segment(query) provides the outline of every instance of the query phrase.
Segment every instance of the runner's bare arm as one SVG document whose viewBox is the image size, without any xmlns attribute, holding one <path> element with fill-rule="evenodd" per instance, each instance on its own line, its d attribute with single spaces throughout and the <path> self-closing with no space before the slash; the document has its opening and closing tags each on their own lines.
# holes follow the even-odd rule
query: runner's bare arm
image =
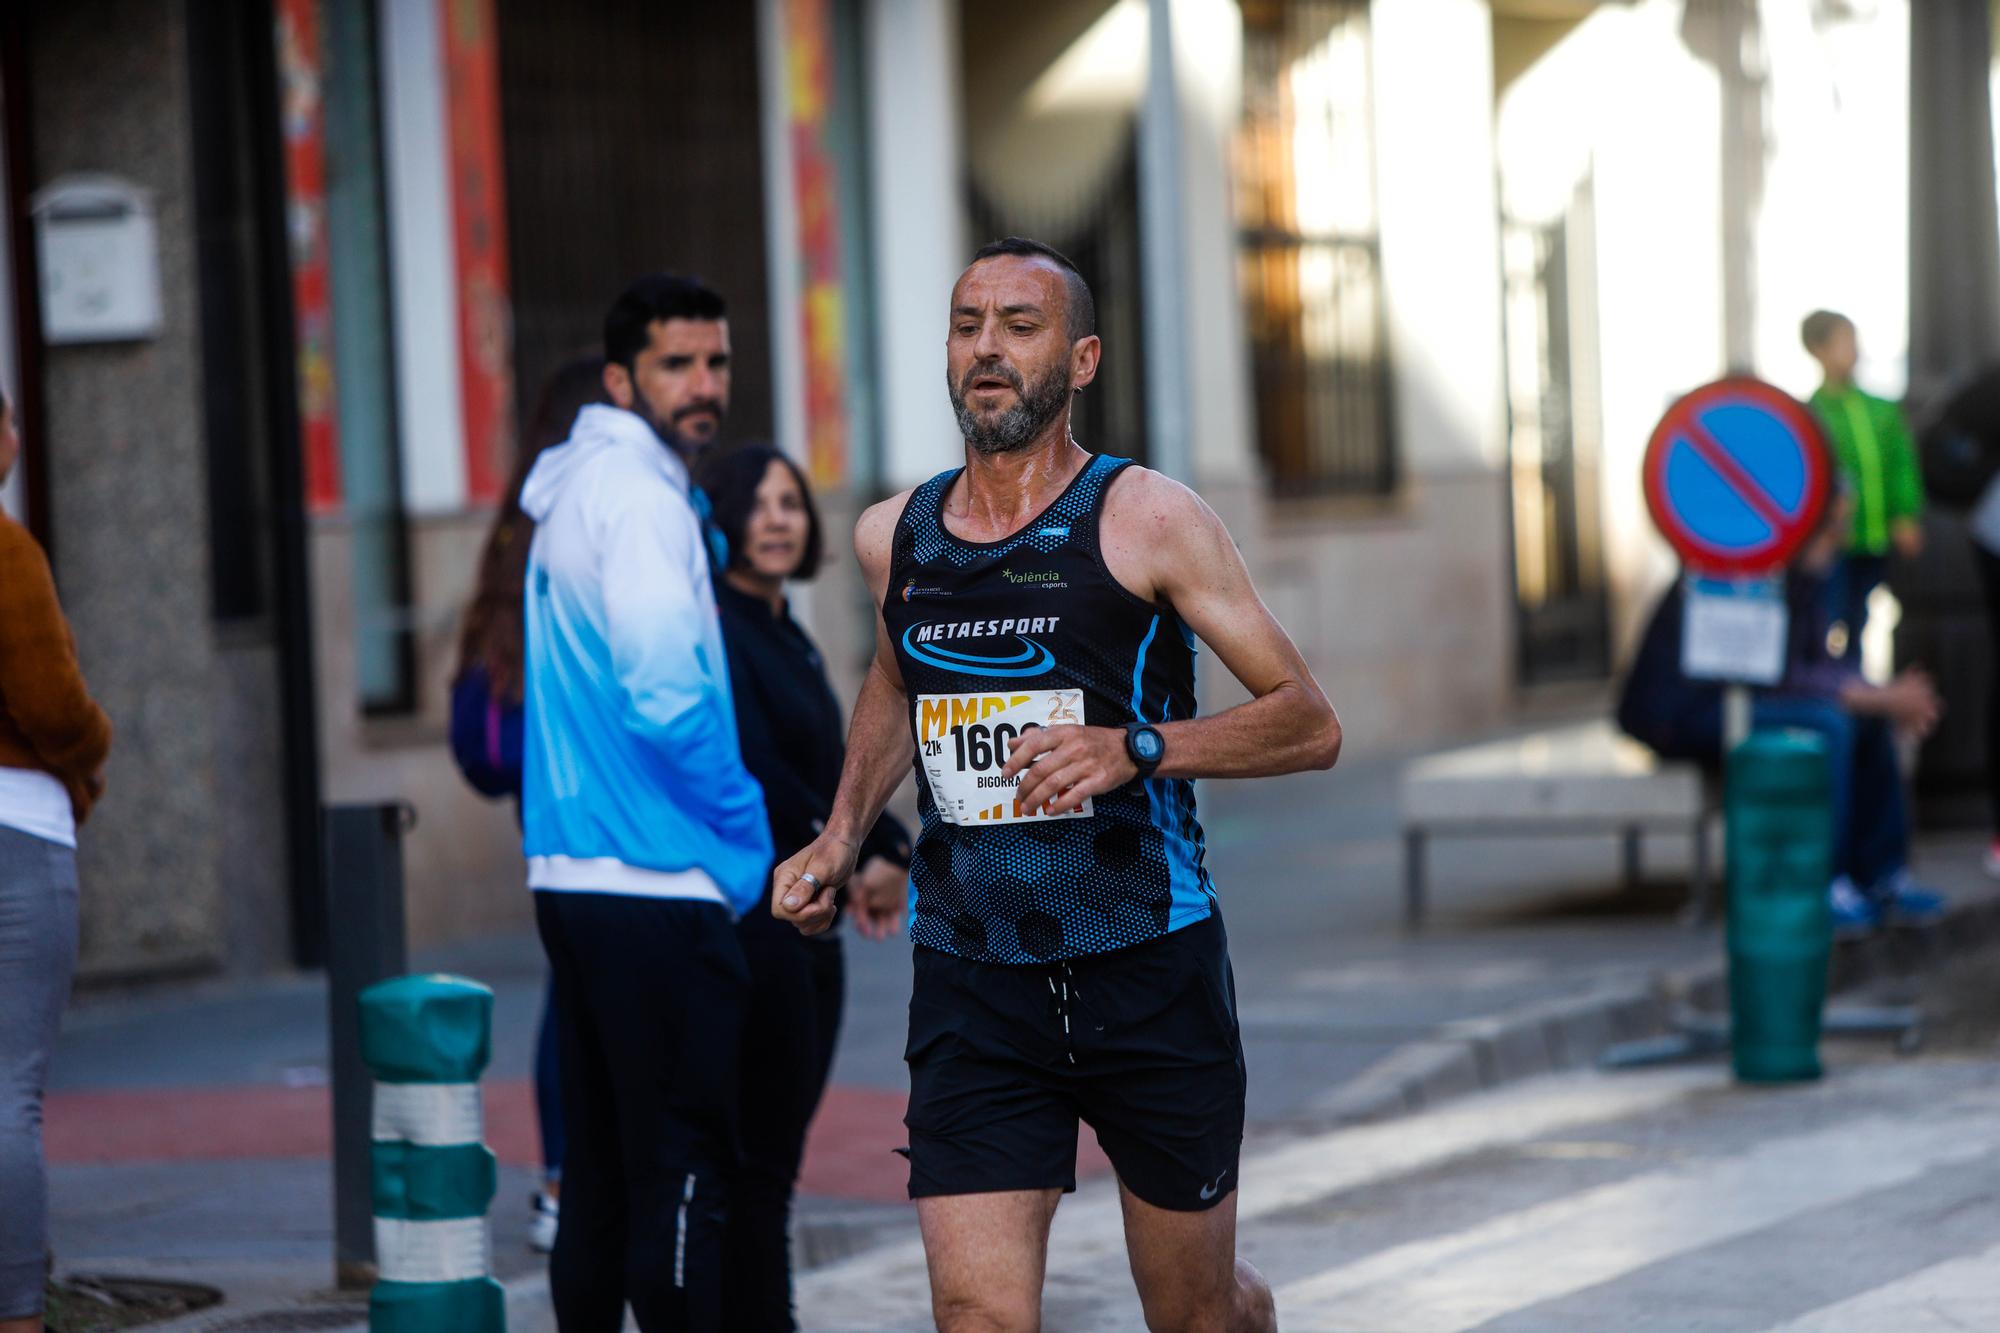
<svg viewBox="0 0 2000 1333">
<path fill-rule="evenodd" d="M 1136 465 L 1122 470 L 1106 497 L 1100 530 L 1105 563 L 1112 576 L 1141 599 L 1171 606 L 1253 696 L 1249 701 L 1210 717 L 1158 725 L 1166 747 L 1158 774 L 1167 777 L 1258 777 L 1333 766 L 1341 746 L 1341 729 L 1336 713 L 1294 644 L 1258 597 L 1240 553 L 1217 515 L 1186 486 Z M 1137 776 L 1119 728 L 1051 727 L 1021 737 L 1003 773 L 1008 777 L 1026 771 L 1016 797 L 1025 806 L 1079 806 L 1084 798 L 1117 788 Z"/>
<path fill-rule="evenodd" d="M 826 824 L 818 839 L 776 867 L 773 878 L 772 912 L 809 935 L 825 930 L 834 921 L 836 892 L 852 876 L 861 841 L 910 769 L 914 757 L 906 691 L 880 611 L 889 576 L 891 541 L 908 492 L 868 508 L 857 523 L 854 543 L 876 610 L 877 647 L 854 708 L 841 782 Z M 800 877 L 807 872 L 821 882 L 818 891 Z M 855 903 L 857 912 L 869 910 L 871 905 Z"/>
</svg>

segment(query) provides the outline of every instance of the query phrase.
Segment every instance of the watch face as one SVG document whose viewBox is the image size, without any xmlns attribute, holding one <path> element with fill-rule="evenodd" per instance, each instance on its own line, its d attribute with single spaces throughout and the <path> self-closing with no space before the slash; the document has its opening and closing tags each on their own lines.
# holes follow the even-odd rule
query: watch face
<svg viewBox="0 0 2000 1333">
<path fill-rule="evenodd" d="M 1157 732 L 1150 730 L 1141 730 L 1134 733 L 1134 745 L 1139 756 L 1148 761 L 1156 760 L 1161 756 L 1163 749 L 1163 740 Z"/>
</svg>

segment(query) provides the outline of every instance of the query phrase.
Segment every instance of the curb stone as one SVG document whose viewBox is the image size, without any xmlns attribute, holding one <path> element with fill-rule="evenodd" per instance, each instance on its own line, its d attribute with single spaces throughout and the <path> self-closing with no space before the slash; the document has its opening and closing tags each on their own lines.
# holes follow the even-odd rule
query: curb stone
<svg viewBox="0 0 2000 1333">
<path fill-rule="evenodd" d="M 369 1328 L 365 1293 L 344 1292 L 322 1300 L 306 1294 L 278 1303 L 239 1303 L 227 1297 L 221 1305 L 165 1322 L 141 1325 L 149 1333 L 266 1333 L 277 1333 L 281 1330 L 314 1330 L 318 1333 L 348 1333 Z"/>
<path fill-rule="evenodd" d="M 1663 976 L 1638 985 L 1552 1001 L 1541 1001 L 1495 1015 L 1445 1024 L 1434 1034 L 1398 1048 L 1315 1104 L 1320 1116 L 1335 1125 L 1385 1119 L 1435 1106 L 1455 1097 L 1594 1062 L 1603 1051 L 1620 1042 L 1667 1031 L 1676 1008 L 1673 988 Z"/>
<path fill-rule="evenodd" d="M 1728 975 L 1726 957 L 1705 963 L 1661 972 L 1640 985 L 1555 1001 L 1542 1001 L 1496 1015 L 1444 1024 L 1436 1033 L 1398 1048 L 1317 1103 L 1315 1109 L 1334 1124 L 1380 1120 L 1431 1107 L 1459 1095 L 1494 1088 L 1540 1074 L 1589 1065 L 1615 1044 L 1671 1032 L 1677 1014 L 1728 1012 Z M 1906 978 L 1931 965 L 2000 938 L 2000 896 L 1954 903 L 1940 920 L 1926 927 L 1882 929 L 1860 939 L 1836 942 L 1830 965 L 1829 995 L 1848 993 L 1873 983 Z"/>
<path fill-rule="evenodd" d="M 148 1333 L 275 1333 L 312 1329 L 316 1333 L 367 1333 L 369 1322 L 365 1294 L 341 1293 L 336 1302 L 317 1303 L 306 1297 L 285 1303 L 233 1308 L 231 1302 L 165 1323 L 146 1325 Z M 541 1326 L 550 1326 L 547 1273 L 534 1271 L 503 1282 L 509 1333 L 528 1333 Z"/>
</svg>

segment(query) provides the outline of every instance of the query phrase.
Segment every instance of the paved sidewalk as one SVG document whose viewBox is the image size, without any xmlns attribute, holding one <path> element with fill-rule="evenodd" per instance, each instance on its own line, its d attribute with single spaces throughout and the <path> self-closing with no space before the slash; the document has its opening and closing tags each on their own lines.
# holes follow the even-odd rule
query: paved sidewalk
<svg viewBox="0 0 2000 1333">
<path fill-rule="evenodd" d="M 1433 850 L 1434 917 L 1420 936 L 1401 930 L 1395 761 L 1381 760 L 1271 783 L 1206 785 L 1201 798 L 1231 940 L 1251 1074 L 1251 1138 L 1263 1144 L 1408 1109 L 1541 1070 L 1588 1061 L 1606 1041 L 1655 1029 L 1667 1013 L 1667 982 L 1714 971 L 1721 934 L 1681 924 L 1685 838 L 1648 843 L 1647 859 L 1659 882 L 1633 898 L 1619 892 L 1617 839 L 1444 841 Z M 64 1271 L 143 1273 L 211 1282 L 228 1292 L 230 1313 L 323 1299 L 331 1271 L 324 992 L 318 977 L 288 977 L 80 1000 L 64 1027 L 48 1115 L 56 1250 Z M 851 941 L 848 1015 L 827 1104 L 809 1147 L 799 1218 L 799 1262 L 813 1268 L 914 1231 L 899 1157 L 908 948 Z M 497 1271 L 530 1284 L 539 1264 L 523 1242 L 538 1153 L 528 1073 L 543 980 L 537 942 L 526 933 L 469 943 L 415 962 L 484 980 L 496 989 L 495 1058 L 486 1087 L 489 1141 L 503 1161 L 501 1192 L 493 1211 Z M 1918 868 L 1966 902 L 1996 896 L 1978 871 L 1976 840 L 1926 842 Z M 1085 1178 L 1107 1170 L 1086 1133 Z M 213 1326 L 217 1311 L 186 1327 Z"/>
</svg>

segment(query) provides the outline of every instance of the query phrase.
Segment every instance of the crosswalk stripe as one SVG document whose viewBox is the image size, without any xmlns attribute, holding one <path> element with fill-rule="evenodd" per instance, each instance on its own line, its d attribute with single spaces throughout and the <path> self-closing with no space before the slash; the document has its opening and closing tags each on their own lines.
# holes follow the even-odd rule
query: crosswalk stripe
<svg viewBox="0 0 2000 1333">
<path fill-rule="evenodd" d="M 1428 1168 L 1472 1152 L 1516 1145 L 1557 1131 L 1614 1120 L 1659 1108 L 1692 1093 L 1729 1086 L 1728 1073 L 1716 1067 L 1659 1070 L 1636 1078 L 1586 1072 L 1547 1077 L 1525 1086 L 1467 1099 L 1421 1115 L 1335 1131 L 1274 1149 L 1243 1163 L 1239 1224 L 1322 1198 Z"/>
<path fill-rule="evenodd" d="M 1613 1077 L 1587 1072 L 1552 1076 L 1475 1097 L 1411 1117 L 1331 1131 L 1292 1142 L 1244 1160 L 1240 1177 L 1238 1225 L 1317 1199 L 1428 1168 L 1469 1153 L 1657 1109 L 1695 1092 L 1727 1086 L 1726 1070 L 1692 1067 Z M 797 1285 L 800 1310 L 813 1312 L 814 1329 L 881 1328 L 891 1319 L 928 1308 L 928 1278 L 920 1242 L 892 1244 L 800 1276 Z M 1057 1212 L 1050 1242 L 1048 1272 L 1052 1282 L 1068 1275 L 1125 1271 L 1123 1224 L 1116 1191 L 1107 1184 L 1064 1202 Z"/>
<path fill-rule="evenodd" d="M 2000 1244 L 1984 1252 L 1943 1262 L 1766 1331 L 1770 1333 L 1852 1333 L 1856 1330 L 1893 1329 L 1900 1333 L 1960 1333 L 1972 1329 L 2000 1329 Z"/>
<path fill-rule="evenodd" d="M 1449 1333 L 1628 1274 L 1663 1259 L 1770 1226 L 1802 1213 L 1910 1181 L 1939 1166 L 1978 1158 L 2000 1147 L 2000 1119 L 1987 1107 L 1918 1120 L 1865 1117 L 1817 1132 L 1765 1143 L 1741 1153 L 1657 1171 L 1509 1213 L 1456 1233 L 1401 1245 L 1282 1287 L 1277 1294 L 1280 1317 L 1294 1326 L 1322 1329 L 1395 1330 L 1399 1333 Z"/>
</svg>

